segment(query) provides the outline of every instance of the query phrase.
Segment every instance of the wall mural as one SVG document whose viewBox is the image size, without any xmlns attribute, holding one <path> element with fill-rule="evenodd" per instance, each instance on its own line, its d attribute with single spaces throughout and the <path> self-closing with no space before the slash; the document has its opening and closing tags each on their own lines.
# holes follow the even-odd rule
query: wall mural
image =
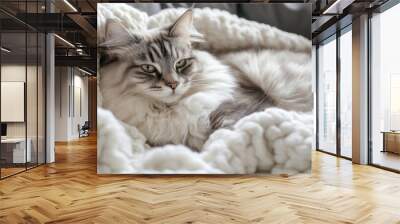
<svg viewBox="0 0 400 224">
<path fill-rule="evenodd" d="M 295 9 L 284 4 L 201 4 L 161 4 L 157 3 L 141 4 L 103 3 L 98 5 L 99 74 L 98 79 L 98 174 L 116 173 L 185 174 L 295 174 L 311 171 L 311 150 L 313 138 L 313 104 L 311 56 L 311 41 L 301 34 L 309 32 L 306 28 L 297 34 L 283 31 L 293 26 L 304 27 L 294 13 L 282 13 Z M 297 4 L 296 12 L 301 12 L 301 21 L 308 23 L 311 19 L 311 10 L 307 4 Z M 269 14 L 269 10 L 282 12 Z"/>
</svg>

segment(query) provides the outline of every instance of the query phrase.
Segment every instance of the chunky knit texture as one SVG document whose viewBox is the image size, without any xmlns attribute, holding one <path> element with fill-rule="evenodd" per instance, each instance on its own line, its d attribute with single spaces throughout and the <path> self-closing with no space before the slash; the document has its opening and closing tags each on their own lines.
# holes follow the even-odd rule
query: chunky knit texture
<svg viewBox="0 0 400 224">
<path fill-rule="evenodd" d="M 313 130 L 313 119 L 312 112 L 303 113 L 276 108 L 269 108 L 262 112 L 255 113 L 243 118 L 235 124 L 233 130 L 223 129 L 218 130 L 211 135 L 200 153 L 195 152 L 183 145 L 167 145 L 162 147 L 152 148 L 145 144 L 146 139 L 136 128 L 125 125 L 110 112 L 101 108 L 101 90 L 99 91 L 98 127 L 99 131 L 98 158 L 98 173 L 227 173 L 232 174 L 269 173 L 278 174 L 283 173 L 292 174 L 309 171 L 311 166 L 311 153 Z M 224 52 L 232 52 L 245 49 L 259 49 L 306 53 L 311 53 L 311 42 L 303 37 L 282 31 L 270 26 L 242 19 L 223 11 L 205 8 L 194 10 L 194 24 L 197 30 L 204 35 L 206 41 L 198 47 L 215 53 Z M 150 17 L 146 14 L 124 4 L 98 4 L 98 41 L 102 42 L 104 38 L 104 24 L 106 18 L 113 18 L 118 20 L 130 30 L 137 32 L 146 29 L 163 26 L 170 24 L 180 16 L 184 9 L 168 9 Z"/>
</svg>

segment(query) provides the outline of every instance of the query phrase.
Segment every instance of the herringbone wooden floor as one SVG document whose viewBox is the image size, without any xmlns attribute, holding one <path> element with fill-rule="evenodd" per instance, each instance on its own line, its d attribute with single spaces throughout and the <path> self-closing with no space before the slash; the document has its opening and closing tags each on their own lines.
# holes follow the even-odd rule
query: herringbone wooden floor
<svg viewBox="0 0 400 224">
<path fill-rule="evenodd" d="M 313 154 L 313 174 L 298 175 L 293 177 L 263 176 L 139 176 L 120 175 L 112 176 L 100 176 L 96 174 L 96 139 L 92 137 L 68 144 L 58 144 L 55 164 L 40 167 L 7 179 L 0 181 L 0 223 L 126 223 L 239 223 L 371 223 L 375 224 L 400 223 L 400 175 L 381 170 L 373 167 L 353 165 L 348 161 L 317 152 Z"/>
</svg>

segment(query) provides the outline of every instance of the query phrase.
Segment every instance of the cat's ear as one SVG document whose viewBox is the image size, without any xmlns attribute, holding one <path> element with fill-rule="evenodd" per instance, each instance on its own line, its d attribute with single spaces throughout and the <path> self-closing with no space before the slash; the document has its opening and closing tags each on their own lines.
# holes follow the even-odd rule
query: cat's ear
<svg viewBox="0 0 400 224">
<path fill-rule="evenodd" d="M 128 36 L 129 34 L 127 29 L 118 21 L 114 19 L 107 19 L 105 29 L 105 39 L 107 40 L 118 39 L 121 37 Z"/>
<path fill-rule="evenodd" d="M 133 43 L 138 42 L 142 39 L 140 36 L 130 33 L 126 27 L 120 22 L 114 19 L 107 19 L 105 26 L 105 39 L 103 43 L 101 43 L 101 46 L 106 47 L 110 47 L 124 45 L 129 43 Z"/>
<path fill-rule="evenodd" d="M 192 29 L 193 23 L 193 10 L 191 9 L 189 9 L 182 14 L 170 28 L 169 31 L 169 36 L 174 37 L 189 37 L 190 35 L 190 30 Z"/>
<path fill-rule="evenodd" d="M 168 31 L 169 36 L 174 37 L 179 37 L 192 41 L 194 41 L 202 39 L 202 35 L 196 30 L 193 24 L 193 9 L 188 9 L 183 13 L 169 29 L 169 33 Z"/>
</svg>

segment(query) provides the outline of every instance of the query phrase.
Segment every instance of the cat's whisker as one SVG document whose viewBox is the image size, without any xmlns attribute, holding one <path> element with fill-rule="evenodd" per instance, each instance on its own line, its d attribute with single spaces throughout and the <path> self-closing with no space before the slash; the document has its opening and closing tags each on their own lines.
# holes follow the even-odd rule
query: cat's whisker
<svg viewBox="0 0 400 224">
<path fill-rule="evenodd" d="M 210 83 L 208 82 L 193 82 L 190 84 L 195 85 L 210 85 Z"/>
<path fill-rule="evenodd" d="M 203 90 L 207 89 L 208 90 L 220 90 L 220 88 L 207 86 L 192 86 L 192 88 L 202 88 Z"/>
<path fill-rule="evenodd" d="M 150 87 L 145 90 L 154 91 L 162 91 L 162 88 L 154 88 Z"/>
<path fill-rule="evenodd" d="M 194 83 L 209 84 L 211 83 L 216 80 L 209 79 L 207 80 L 199 80 L 191 81 L 189 82 Z"/>
<path fill-rule="evenodd" d="M 199 82 L 192 82 L 189 84 L 194 85 L 207 85 L 207 83 Z"/>
<path fill-rule="evenodd" d="M 193 80 L 189 80 L 193 82 L 200 81 L 212 81 L 212 79 L 195 79 Z"/>
</svg>

